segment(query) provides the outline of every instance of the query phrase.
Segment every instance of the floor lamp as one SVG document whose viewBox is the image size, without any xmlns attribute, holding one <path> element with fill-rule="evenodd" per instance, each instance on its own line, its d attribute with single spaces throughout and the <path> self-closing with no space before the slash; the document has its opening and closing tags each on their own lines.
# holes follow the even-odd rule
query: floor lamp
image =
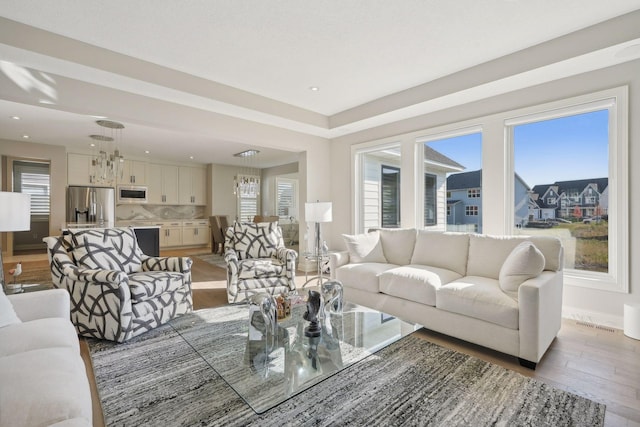
<svg viewBox="0 0 640 427">
<path fill-rule="evenodd" d="M 30 216 L 31 212 L 30 199 L 30 195 L 28 194 L 9 192 L 0 192 L 0 232 L 26 231 L 30 229 Z M 4 275 L 4 268 L 2 254 L 2 246 L 0 241 L 0 267 L 0 283 L 6 292 L 6 283 Z"/>
<path fill-rule="evenodd" d="M 323 256 L 326 255 L 323 250 L 320 226 L 322 222 L 332 222 L 332 202 L 317 202 L 310 202 L 305 204 L 305 220 L 307 223 L 312 222 L 316 222 L 315 231 L 315 244 L 313 256 L 315 257 L 317 272 L 317 277 L 321 286 L 322 282 L 322 268 Z"/>
</svg>

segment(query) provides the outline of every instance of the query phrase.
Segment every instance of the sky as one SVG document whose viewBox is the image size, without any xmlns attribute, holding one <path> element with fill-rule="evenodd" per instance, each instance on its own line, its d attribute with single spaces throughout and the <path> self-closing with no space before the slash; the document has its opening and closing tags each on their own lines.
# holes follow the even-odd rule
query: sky
<svg viewBox="0 0 640 427">
<path fill-rule="evenodd" d="M 514 132 L 514 153 L 515 171 L 529 187 L 542 184 L 551 184 L 558 181 L 608 177 L 608 109 L 566 117 L 515 126 Z M 429 146 L 466 167 L 466 171 L 481 169 L 482 137 L 479 133 L 441 140 L 429 142 Z"/>
</svg>

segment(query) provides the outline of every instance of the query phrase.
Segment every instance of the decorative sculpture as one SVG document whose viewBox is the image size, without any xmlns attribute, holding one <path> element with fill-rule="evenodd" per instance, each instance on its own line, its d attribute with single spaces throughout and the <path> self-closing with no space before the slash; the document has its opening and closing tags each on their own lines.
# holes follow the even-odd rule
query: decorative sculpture
<svg viewBox="0 0 640 427">
<path fill-rule="evenodd" d="M 17 287 L 17 277 L 21 275 L 22 273 L 22 269 L 21 262 L 18 262 L 15 268 L 11 269 L 7 272 L 13 276 L 13 281 L 14 293 L 19 293 L 24 291 L 25 290 L 21 286 Z"/>
<path fill-rule="evenodd" d="M 325 317 L 329 314 L 334 313 L 339 314 L 342 312 L 343 292 L 343 285 L 338 281 L 333 280 L 322 283 L 321 287 L 322 297 L 324 302 L 323 309 L 323 313 Z"/>
<path fill-rule="evenodd" d="M 248 337 L 249 341 L 264 341 L 266 346 L 267 353 L 274 347 L 277 328 L 277 305 L 273 296 L 265 293 L 254 294 L 250 297 L 249 318 L 249 330 Z"/>
<path fill-rule="evenodd" d="M 305 336 L 310 337 L 316 337 L 320 336 L 322 330 L 319 324 L 318 319 L 318 315 L 321 309 L 321 296 L 319 292 L 311 290 L 309 290 L 307 305 L 307 310 L 303 316 L 304 319 L 311 323 L 305 328 Z"/>
</svg>

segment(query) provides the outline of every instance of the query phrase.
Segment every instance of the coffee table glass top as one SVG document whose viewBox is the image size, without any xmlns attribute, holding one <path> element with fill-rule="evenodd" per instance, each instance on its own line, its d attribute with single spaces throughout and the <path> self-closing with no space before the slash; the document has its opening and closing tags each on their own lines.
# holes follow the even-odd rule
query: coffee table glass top
<svg viewBox="0 0 640 427">
<path fill-rule="evenodd" d="M 254 333 L 249 338 L 249 307 L 245 305 L 236 305 L 197 311 L 193 315 L 176 319 L 173 325 L 180 334 L 250 407 L 258 414 L 262 413 L 396 341 L 414 331 L 416 327 L 386 314 L 346 302 L 342 314 L 332 314 L 322 321 L 322 336 L 314 338 L 305 336 L 304 329 L 309 323 L 304 320 L 305 305 L 293 305 L 291 317 L 279 321 L 275 338 L 262 339 Z"/>
</svg>

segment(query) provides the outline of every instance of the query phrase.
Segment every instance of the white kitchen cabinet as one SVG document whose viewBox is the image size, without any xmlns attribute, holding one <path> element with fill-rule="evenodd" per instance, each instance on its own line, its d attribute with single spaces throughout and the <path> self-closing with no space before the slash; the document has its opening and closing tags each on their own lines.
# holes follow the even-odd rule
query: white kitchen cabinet
<svg viewBox="0 0 640 427">
<path fill-rule="evenodd" d="M 67 180 L 68 185 L 74 185 L 83 186 L 96 185 L 96 180 L 92 168 L 92 156 L 82 154 L 68 153 L 67 158 Z"/>
<path fill-rule="evenodd" d="M 181 205 L 206 205 L 206 171 L 204 168 L 186 167 L 179 167 L 179 200 Z"/>
<path fill-rule="evenodd" d="M 210 229 L 208 220 L 183 220 L 182 242 L 184 246 L 199 245 L 207 245 L 210 240 Z"/>
<path fill-rule="evenodd" d="M 147 165 L 147 177 L 149 194 L 148 199 L 148 203 L 153 204 L 170 204 L 175 205 L 179 204 L 178 189 L 178 167 L 173 165 L 161 164 L 153 164 L 151 163 Z"/>
<path fill-rule="evenodd" d="M 182 233 L 183 229 L 182 225 L 182 221 L 159 221 L 152 224 L 160 226 L 160 248 L 183 246 L 182 239 Z"/>
<path fill-rule="evenodd" d="M 123 172 L 121 177 L 119 177 L 118 183 L 121 184 L 139 185 L 143 185 L 147 183 L 146 176 L 147 163 L 141 161 L 129 160 L 124 160 L 123 167 Z"/>
</svg>

